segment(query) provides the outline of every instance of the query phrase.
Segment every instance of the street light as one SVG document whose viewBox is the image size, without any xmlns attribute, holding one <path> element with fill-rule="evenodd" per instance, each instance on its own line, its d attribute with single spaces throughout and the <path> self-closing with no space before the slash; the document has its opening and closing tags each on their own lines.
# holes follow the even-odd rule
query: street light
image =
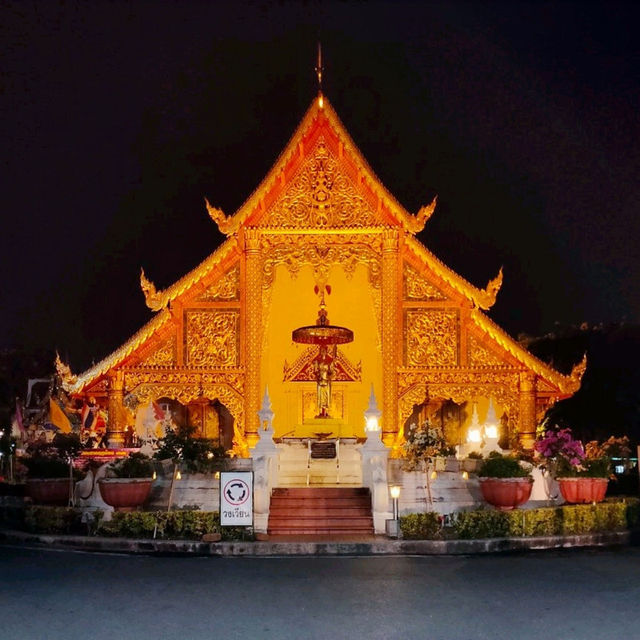
<svg viewBox="0 0 640 640">
<path fill-rule="evenodd" d="M 398 501 L 400 494 L 402 488 L 398 485 L 391 485 L 389 489 L 392 500 L 393 515 L 393 519 L 387 519 L 385 523 L 387 536 L 391 538 L 399 538 L 399 523 L 398 519 L 399 515 L 398 505 Z"/>
</svg>

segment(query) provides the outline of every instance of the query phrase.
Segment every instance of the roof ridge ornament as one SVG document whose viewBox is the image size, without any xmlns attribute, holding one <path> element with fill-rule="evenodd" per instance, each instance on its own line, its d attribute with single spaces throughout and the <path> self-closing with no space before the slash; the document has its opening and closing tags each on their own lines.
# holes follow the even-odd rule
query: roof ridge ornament
<svg viewBox="0 0 640 640">
<path fill-rule="evenodd" d="M 317 62 L 315 67 L 315 71 L 317 76 L 318 84 L 318 91 L 321 96 L 322 94 L 322 77 L 324 69 L 322 62 L 322 50 L 321 43 L 322 42 L 318 41 L 317 54 Z"/>
<path fill-rule="evenodd" d="M 68 393 L 77 382 L 77 376 L 72 373 L 70 366 L 62 361 L 57 350 L 56 352 L 55 366 L 57 374 L 60 378 L 63 389 Z"/>
<path fill-rule="evenodd" d="M 489 281 L 486 287 L 480 291 L 481 294 L 477 301 L 478 306 L 485 311 L 491 308 L 495 303 L 499 291 L 503 282 L 503 267 L 501 266 L 497 276 Z"/>
<path fill-rule="evenodd" d="M 217 225 L 220 232 L 227 236 L 233 235 L 237 230 L 239 225 L 238 221 L 234 221 L 234 216 L 227 216 L 222 209 L 212 206 L 206 197 L 204 199 L 208 213 L 211 218 Z"/>
<path fill-rule="evenodd" d="M 159 311 L 164 307 L 162 292 L 157 290 L 154 284 L 146 278 L 143 267 L 141 268 L 140 279 L 140 286 L 145 298 L 145 302 L 148 308 L 154 311 Z"/>
<path fill-rule="evenodd" d="M 437 196 L 435 196 L 429 205 L 423 205 L 415 216 L 410 215 L 407 219 L 407 225 L 408 231 L 414 235 L 422 231 L 435 210 L 437 203 Z"/>
</svg>

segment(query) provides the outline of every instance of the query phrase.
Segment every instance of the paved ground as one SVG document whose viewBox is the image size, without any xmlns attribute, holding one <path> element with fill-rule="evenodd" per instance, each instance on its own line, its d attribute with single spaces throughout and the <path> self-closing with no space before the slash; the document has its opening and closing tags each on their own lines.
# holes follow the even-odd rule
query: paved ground
<svg viewBox="0 0 640 640">
<path fill-rule="evenodd" d="M 485 639 L 618 640 L 640 636 L 640 549 L 554 551 L 524 554 L 446 557 L 266 558 L 159 557 L 94 554 L 0 546 L 0 636 L 3 640 L 94 639 L 178 639 L 182 640 L 255 638 L 300 639 Z"/>
</svg>

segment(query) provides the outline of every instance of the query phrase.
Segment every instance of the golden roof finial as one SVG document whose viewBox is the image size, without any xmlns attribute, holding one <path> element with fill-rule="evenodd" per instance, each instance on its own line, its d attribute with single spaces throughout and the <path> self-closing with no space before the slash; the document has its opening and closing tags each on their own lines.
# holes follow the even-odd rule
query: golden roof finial
<svg viewBox="0 0 640 640">
<path fill-rule="evenodd" d="M 146 278 L 143 267 L 141 268 L 140 279 L 140 286 L 145 298 L 145 302 L 148 308 L 154 311 L 159 311 L 164 306 L 162 303 L 161 292 L 157 292 L 155 285 L 151 281 Z"/>
<path fill-rule="evenodd" d="M 322 94 L 322 75 L 324 69 L 322 63 L 322 53 L 321 44 L 322 43 L 318 42 L 317 55 L 317 63 L 315 69 L 318 81 L 318 88 L 319 94 Z"/>
</svg>

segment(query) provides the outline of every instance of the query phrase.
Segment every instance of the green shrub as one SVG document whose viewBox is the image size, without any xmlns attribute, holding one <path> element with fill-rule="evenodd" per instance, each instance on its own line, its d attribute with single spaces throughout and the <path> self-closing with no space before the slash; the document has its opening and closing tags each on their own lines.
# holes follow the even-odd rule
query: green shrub
<svg viewBox="0 0 640 640">
<path fill-rule="evenodd" d="M 477 539 L 497 537 L 506 537 L 509 532 L 509 519 L 506 512 L 494 510 L 476 510 L 478 511 L 459 512 L 453 519 L 453 527 L 456 537 L 463 539 Z"/>
<path fill-rule="evenodd" d="M 633 529 L 637 527 L 640 520 L 640 499 L 636 498 L 627 498 L 623 501 L 626 503 L 626 518 L 627 528 Z"/>
<path fill-rule="evenodd" d="M 497 454 L 492 453 L 481 465 L 478 471 L 478 477 L 504 478 L 521 477 L 531 477 L 530 471 L 522 466 L 516 457 Z"/>
<path fill-rule="evenodd" d="M 533 536 L 547 536 L 558 535 L 561 527 L 561 519 L 559 511 L 555 508 L 528 509 L 523 509 L 515 510 L 505 513 L 509 522 L 508 534 L 510 537 Z"/>
<path fill-rule="evenodd" d="M 151 478 L 154 471 L 153 461 L 146 455 L 135 451 L 125 458 L 109 465 L 109 470 L 118 478 Z"/>
<path fill-rule="evenodd" d="M 168 429 L 164 438 L 159 441 L 159 449 L 155 452 L 154 457 L 159 460 L 172 459 L 175 463 L 179 463 L 187 471 L 193 473 L 204 473 L 215 470 L 220 460 L 228 457 L 223 447 L 217 446 L 213 440 L 195 437 L 196 427 L 188 425 L 179 427 L 175 430 Z"/>
<path fill-rule="evenodd" d="M 624 530 L 627 525 L 627 505 L 622 502 L 605 502 L 592 505 L 588 504 L 580 505 L 565 505 L 558 508 L 561 513 L 561 528 L 560 533 L 564 535 L 576 535 L 604 531 Z"/>
<path fill-rule="evenodd" d="M 439 513 L 428 512 L 426 513 L 414 513 L 399 517 L 399 525 L 403 539 L 435 539 L 441 537 L 442 522 Z"/>
<path fill-rule="evenodd" d="M 80 511 L 69 507 L 58 507 L 34 505 L 26 508 L 24 515 L 24 525 L 26 530 L 33 533 L 62 534 L 79 533 L 83 533 Z"/>
</svg>

